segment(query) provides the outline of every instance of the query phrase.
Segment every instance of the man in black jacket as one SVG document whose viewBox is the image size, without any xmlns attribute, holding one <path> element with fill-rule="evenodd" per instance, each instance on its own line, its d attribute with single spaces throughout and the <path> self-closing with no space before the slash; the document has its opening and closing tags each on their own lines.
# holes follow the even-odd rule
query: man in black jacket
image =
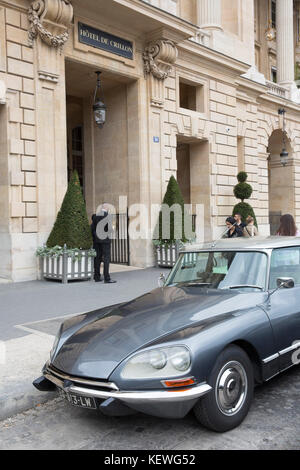
<svg viewBox="0 0 300 470">
<path fill-rule="evenodd" d="M 94 278 L 95 282 L 101 282 L 100 268 L 101 262 L 102 260 L 104 264 L 104 268 L 103 272 L 104 276 L 104 283 L 113 283 L 117 282 L 110 278 L 109 270 L 111 243 L 112 223 L 112 219 L 108 211 L 108 204 L 103 204 L 100 213 L 92 215 L 92 223 L 91 227 L 93 239 L 93 245 L 96 252 L 96 256 L 94 259 Z"/>
</svg>

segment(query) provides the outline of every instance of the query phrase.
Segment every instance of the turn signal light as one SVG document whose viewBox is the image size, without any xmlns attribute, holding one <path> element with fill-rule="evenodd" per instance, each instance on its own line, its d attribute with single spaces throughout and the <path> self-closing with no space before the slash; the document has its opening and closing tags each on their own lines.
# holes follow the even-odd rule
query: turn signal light
<svg viewBox="0 0 300 470">
<path fill-rule="evenodd" d="M 162 382 L 164 386 L 169 388 L 172 387 L 184 387 L 194 385 L 196 382 L 194 378 L 192 377 L 187 378 L 174 380 L 170 380 L 162 381 Z"/>
</svg>

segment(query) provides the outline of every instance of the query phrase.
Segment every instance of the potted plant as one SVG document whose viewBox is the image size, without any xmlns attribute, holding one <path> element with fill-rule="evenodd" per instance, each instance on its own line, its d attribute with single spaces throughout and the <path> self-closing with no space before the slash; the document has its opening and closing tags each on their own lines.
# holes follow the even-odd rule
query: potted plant
<svg viewBox="0 0 300 470">
<path fill-rule="evenodd" d="M 69 280 L 90 279 L 93 274 L 93 259 L 96 255 L 95 251 L 92 247 L 93 243 L 90 226 L 88 220 L 86 209 L 77 171 L 74 171 L 71 176 L 69 184 L 61 207 L 52 230 L 48 238 L 46 245 L 37 249 L 36 254 L 40 257 L 41 271 L 44 278 L 62 280 L 64 284 Z"/>
<path fill-rule="evenodd" d="M 187 230 L 192 227 L 192 217 L 186 213 L 184 205 L 183 197 L 178 184 L 173 175 L 172 175 L 169 181 L 165 195 L 162 203 L 170 208 L 176 204 L 180 206 L 181 217 L 175 217 L 173 211 L 170 212 L 170 218 L 167 222 L 163 220 L 163 210 L 160 211 L 158 223 L 156 227 L 153 242 L 155 248 L 156 260 L 158 266 L 163 267 L 173 267 L 176 261 L 178 254 L 181 245 L 189 241 L 187 234 Z M 164 231 L 167 227 L 167 236 L 166 238 Z M 178 232 L 180 235 L 179 239 L 177 236 Z"/>
<path fill-rule="evenodd" d="M 234 206 L 232 214 L 233 216 L 238 213 L 241 214 L 243 222 L 246 222 L 246 218 L 249 216 L 253 216 L 255 226 L 257 227 L 257 222 L 255 214 L 253 209 L 251 205 L 243 201 L 246 199 L 248 199 L 251 197 L 253 190 L 252 186 L 246 182 L 248 176 L 246 172 L 239 172 L 237 176 L 238 184 L 234 188 L 234 194 L 237 199 L 241 199 L 242 202 L 240 202 Z"/>
</svg>

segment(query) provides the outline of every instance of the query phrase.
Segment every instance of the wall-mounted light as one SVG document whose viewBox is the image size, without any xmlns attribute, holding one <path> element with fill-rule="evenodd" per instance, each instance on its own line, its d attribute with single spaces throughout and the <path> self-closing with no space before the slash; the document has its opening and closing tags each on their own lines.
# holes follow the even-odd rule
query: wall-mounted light
<svg viewBox="0 0 300 470">
<path fill-rule="evenodd" d="M 286 112 L 284 108 L 281 108 L 278 110 L 278 114 L 283 116 L 283 146 L 282 150 L 280 154 L 280 161 L 283 167 L 285 167 L 287 164 L 289 154 L 288 153 L 286 149 L 286 139 L 285 120 L 285 114 Z"/>
<path fill-rule="evenodd" d="M 94 114 L 95 121 L 98 127 L 102 128 L 104 125 L 106 121 L 106 109 L 107 109 L 103 101 L 100 97 L 101 88 L 100 77 L 101 72 L 99 71 L 98 71 L 94 73 L 98 74 L 97 75 L 97 83 L 94 98 L 93 110 Z M 96 95 L 98 94 L 99 96 Z"/>
</svg>

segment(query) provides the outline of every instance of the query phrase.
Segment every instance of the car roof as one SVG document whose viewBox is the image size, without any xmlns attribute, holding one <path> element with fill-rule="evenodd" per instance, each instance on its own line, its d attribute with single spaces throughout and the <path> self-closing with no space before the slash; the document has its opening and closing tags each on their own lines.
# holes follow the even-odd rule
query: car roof
<svg viewBox="0 0 300 470">
<path fill-rule="evenodd" d="M 232 251 L 257 250 L 262 250 L 278 248 L 298 246 L 300 247 L 300 237 L 274 236 L 265 237 L 259 236 L 254 237 L 239 237 L 228 239 L 222 239 L 210 242 L 200 244 L 194 243 L 186 245 L 180 252 L 205 251 L 211 251 L 228 250 Z"/>
</svg>

